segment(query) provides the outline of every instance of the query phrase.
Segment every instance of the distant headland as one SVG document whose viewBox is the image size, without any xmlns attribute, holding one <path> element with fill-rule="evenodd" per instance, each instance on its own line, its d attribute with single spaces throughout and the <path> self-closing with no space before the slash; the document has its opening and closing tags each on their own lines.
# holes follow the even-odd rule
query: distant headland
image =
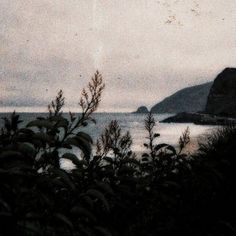
<svg viewBox="0 0 236 236">
<path fill-rule="evenodd" d="M 225 68 L 215 79 L 214 81 L 199 85 L 185 88 L 166 98 L 152 107 L 151 110 L 152 113 L 178 113 L 174 116 L 168 118 L 162 121 L 164 122 L 188 122 L 200 124 L 212 124 L 217 125 L 232 124 L 236 124 L 236 68 Z M 145 111 L 144 108 L 142 109 L 139 108 L 136 112 L 141 113 L 140 111 Z"/>
</svg>

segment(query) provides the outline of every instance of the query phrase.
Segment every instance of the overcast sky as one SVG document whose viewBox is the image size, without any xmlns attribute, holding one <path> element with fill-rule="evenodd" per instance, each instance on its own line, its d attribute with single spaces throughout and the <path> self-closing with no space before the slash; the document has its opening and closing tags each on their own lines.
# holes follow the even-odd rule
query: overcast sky
<svg viewBox="0 0 236 236">
<path fill-rule="evenodd" d="M 28 110 L 34 110 L 41 106 L 45 107 L 61 87 L 65 93 L 68 107 L 75 107 L 79 99 L 81 89 L 88 83 L 90 78 L 97 68 L 103 75 L 106 87 L 99 111 L 132 111 L 141 105 L 151 106 L 181 88 L 213 80 L 217 74 L 225 67 L 236 67 L 236 0 L 230 0 L 125 0 L 0 0 L 0 105 L 2 111 L 14 107 L 29 107 Z"/>
</svg>

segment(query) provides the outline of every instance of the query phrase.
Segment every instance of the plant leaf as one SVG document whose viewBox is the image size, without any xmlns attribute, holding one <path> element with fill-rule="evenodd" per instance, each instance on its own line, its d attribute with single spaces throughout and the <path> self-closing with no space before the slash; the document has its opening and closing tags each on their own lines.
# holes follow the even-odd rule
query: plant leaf
<svg viewBox="0 0 236 236">
<path fill-rule="evenodd" d="M 73 225 L 69 219 L 64 215 L 60 213 L 58 213 L 54 214 L 55 217 L 66 224 L 70 229 L 73 229 Z"/>
<path fill-rule="evenodd" d="M 96 218 L 90 211 L 83 207 L 76 206 L 71 209 L 71 213 L 75 215 L 79 215 L 84 216 L 91 220 L 91 221 L 96 222 Z"/>
<path fill-rule="evenodd" d="M 93 144 L 93 140 L 92 140 L 91 136 L 84 132 L 78 132 L 77 135 L 77 137 L 81 137 L 85 139 L 92 144 Z"/>
<path fill-rule="evenodd" d="M 64 154 L 63 154 L 62 158 L 67 159 L 71 161 L 73 161 L 71 162 L 77 166 L 81 166 L 82 164 L 80 160 L 79 160 L 77 156 L 71 153 L 66 153 Z"/>
<path fill-rule="evenodd" d="M 93 227 L 102 235 L 107 236 L 112 236 L 112 234 L 105 228 L 98 226 Z"/>
<path fill-rule="evenodd" d="M 26 127 L 37 127 L 41 128 L 42 127 L 50 129 L 54 128 L 53 127 L 53 126 L 52 122 L 51 122 L 47 120 L 35 120 L 30 122 L 29 122 Z"/>
<path fill-rule="evenodd" d="M 107 211 L 108 209 L 109 211 L 109 204 L 104 195 L 104 194 L 97 190 L 93 189 L 89 189 L 86 193 L 89 195 L 90 195 L 100 200 L 101 200 L 101 201 L 105 207 Z"/>
<path fill-rule="evenodd" d="M 154 147 L 155 151 L 158 151 L 164 147 L 170 146 L 168 144 L 164 143 L 160 144 L 159 144 Z"/>
</svg>

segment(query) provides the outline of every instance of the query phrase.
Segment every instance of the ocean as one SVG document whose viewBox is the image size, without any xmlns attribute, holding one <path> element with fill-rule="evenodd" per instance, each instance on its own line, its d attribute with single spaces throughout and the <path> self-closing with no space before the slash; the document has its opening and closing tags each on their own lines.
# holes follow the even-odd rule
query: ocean
<svg viewBox="0 0 236 236">
<path fill-rule="evenodd" d="M 143 144 L 146 140 L 147 134 L 144 127 L 144 120 L 146 116 L 145 114 L 125 113 L 95 113 L 92 117 L 96 120 L 96 124 L 91 123 L 86 127 L 82 129 L 85 131 L 93 138 L 95 144 L 96 140 L 111 120 L 117 120 L 123 132 L 129 131 L 131 135 L 133 140 L 132 149 L 135 152 L 141 152 L 145 150 Z M 158 122 L 174 114 L 153 114 L 156 122 L 155 132 L 160 134 L 160 137 L 155 141 L 158 143 L 167 143 L 177 147 L 179 138 L 188 126 L 189 127 L 190 133 L 190 138 L 196 140 L 200 139 L 202 135 L 209 133 L 216 128 L 215 126 L 201 125 L 197 125 L 190 123 L 160 123 Z M 24 121 L 21 125 L 23 125 L 30 121 L 39 117 L 43 117 L 47 115 L 46 113 L 19 113 L 21 119 Z M 10 115 L 10 113 L 0 113 L 0 117 L 6 117 Z M 2 121 L 1 119 L 0 124 L 2 127 Z"/>
</svg>

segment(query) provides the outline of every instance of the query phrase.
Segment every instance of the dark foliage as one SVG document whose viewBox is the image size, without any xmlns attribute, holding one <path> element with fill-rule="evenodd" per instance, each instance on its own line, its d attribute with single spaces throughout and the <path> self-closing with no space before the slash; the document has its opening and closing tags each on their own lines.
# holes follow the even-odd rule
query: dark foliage
<svg viewBox="0 0 236 236">
<path fill-rule="evenodd" d="M 189 140 L 189 130 L 187 129 L 180 138 L 178 152 L 172 145 L 156 143 L 160 134 L 154 133 L 155 121 L 152 114 L 148 114 L 144 124 L 147 131 L 147 142 L 143 143 L 146 150 L 141 157 L 135 156 L 131 149 L 132 140 L 129 132 L 124 134 L 116 120 L 110 123 L 97 141 L 97 148 L 96 155 L 91 154 L 93 141 L 87 133 L 82 132 L 81 128 L 94 121 L 91 116 L 98 106 L 104 86 L 101 75 L 97 71 L 87 89 L 82 91 L 82 97 L 79 103 L 83 113 L 78 117 L 71 113 L 69 119 L 65 118 L 62 111 L 65 101 L 61 90 L 48 107 L 49 113 L 47 118 L 40 117 L 30 122 L 24 127 L 19 127 L 20 122 L 19 115 L 14 113 L 8 118 L 4 118 L 4 125 L 1 130 L 0 139 L 0 235 L 138 235 L 235 235 L 236 220 L 235 171 L 236 164 L 235 159 L 236 131 L 235 127 L 224 128 L 213 135 L 208 137 L 207 142 L 201 145 L 198 153 L 191 157 L 181 152 Z M 61 167 L 61 162 L 65 158 L 73 163 L 74 167 L 67 171 Z M 81 155 L 76 154 L 79 148 Z"/>
</svg>

